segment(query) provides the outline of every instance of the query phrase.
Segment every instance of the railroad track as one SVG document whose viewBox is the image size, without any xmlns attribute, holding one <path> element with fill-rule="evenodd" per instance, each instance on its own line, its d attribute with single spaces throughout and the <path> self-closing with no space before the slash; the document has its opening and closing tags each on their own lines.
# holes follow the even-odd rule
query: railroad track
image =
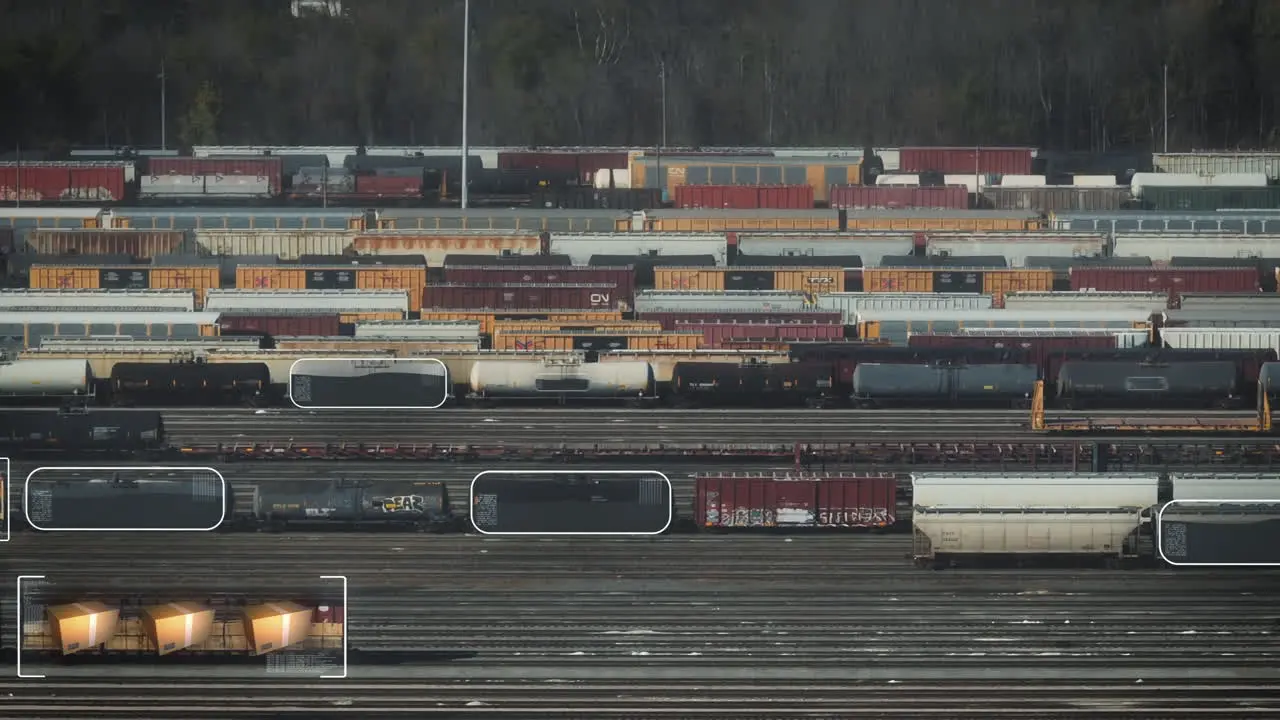
<svg viewBox="0 0 1280 720">
<path fill-rule="evenodd" d="M 180 444 L 292 443 L 296 444 L 381 443 L 524 445 L 660 444 L 694 446 L 710 444 L 781 445 L 796 443 L 885 442 L 907 437 L 926 437 L 935 441 L 1007 441 L 1043 439 L 1044 435 L 1029 431 L 1027 411 L 747 410 L 523 409 L 454 409 L 403 413 L 387 412 L 215 409 L 161 409 L 171 442 Z M 1096 418 L 1170 414 L 1119 411 L 1090 413 Z M 1197 412 L 1201 417 L 1250 417 L 1247 413 Z"/>
<path fill-rule="evenodd" d="M 207 666 L 155 669 L 130 665 L 49 667 L 44 680 L 5 681 L 0 689 L 0 715 L 40 718 L 171 717 L 415 717 L 424 712 L 462 717 L 1071 717 L 1190 717 L 1221 708 L 1228 718 L 1274 710 L 1274 648 L 1280 575 L 1267 570 L 1194 572 L 1157 570 L 1135 572 L 1018 570 L 927 572 L 908 567 L 909 540 L 898 536 L 679 538 L 631 540 L 493 538 L 365 535 L 100 535 L 17 535 L 5 549 L 10 571 L 118 593 L 194 595 L 254 587 L 265 594 L 327 574 L 345 574 L 349 582 L 348 626 L 354 662 L 347 680 L 285 679 L 240 666 Z M 13 598 L 0 599 L 5 646 L 12 646 Z"/>
<path fill-rule="evenodd" d="M 96 713 L 93 717 L 204 718 L 244 717 L 261 718 L 397 717 L 538 718 L 769 718 L 773 720 L 870 717 L 1023 718 L 1068 717 L 1141 718 L 1244 717 L 1276 711 L 1280 704 L 1266 689 L 1244 683 L 1189 686 L 1182 684 L 1000 684 L 882 685 L 805 682 L 737 682 L 709 686 L 701 681 L 669 681 L 657 683 L 638 680 L 625 683 L 571 684 L 559 687 L 531 683 L 493 684 L 412 682 L 394 684 L 354 682 L 337 685 L 278 683 L 138 683 L 125 687 L 57 682 L 40 686 L 40 693 L 10 681 L 0 683 L 0 692 L 10 696 L 0 707 L 30 718 L 64 718 L 73 713 Z M 287 707 L 272 708 L 272 702 L 287 703 Z"/>
</svg>

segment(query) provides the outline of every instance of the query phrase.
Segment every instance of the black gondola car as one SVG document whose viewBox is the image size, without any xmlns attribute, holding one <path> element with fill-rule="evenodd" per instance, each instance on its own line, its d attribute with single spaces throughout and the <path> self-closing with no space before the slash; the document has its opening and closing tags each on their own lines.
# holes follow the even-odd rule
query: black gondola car
<svg viewBox="0 0 1280 720">
<path fill-rule="evenodd" d="M 1105 408 L 1122 408 L 1239 409 L 1247 403 L 1240 390 L 1241 382 L 1238 364 L 1230 361 L 1189 361 L 1160 363 L 1068 361 L 1062 364 L 1058 374 L 1056 398 L 1059 406 L 1066 409 Z"/>
<path fill-rule="evenodd" d="M 117 363 L 112 369 L 109 386 L 113 404 L 126 406 L 145 405 L 161 406 L 192 405 L 208 406 L 269 404 L 271 380 L 269 367 L 263 363 Z"/>
<path fill-rule="evenodd" d="M 803 363 L 734 365 L 722 363 L 695 363 L 675 363 L 671 389 L 674 404 L 683 406 L 696 405 L 725 406 L 731 405 L 824 407 L 834 400 L 834 380 L 830 363 Z"/>
<path fill-rule="evenodd" d="M 891 363 L 864 363 L 858 365 L 854 372 L 852 399 L 857 406 L 865 408 L 888 407 L 1027 407 L 1039 378 L 1039 368 L 1032 364 L 989 364 L 957 365 Z"/>
<path fill-rule="evenodd" d="M 17 410 L 0 412 L 0 453 L 11 457 L 33 454 L 62 453 L 64 457 L 82 453 L 126 456 L 164 449 L 166 439 L 163 421 L 159 412 L 95 409 L 82 412 L 65 412 L 57 410 Z"/>
</svg>

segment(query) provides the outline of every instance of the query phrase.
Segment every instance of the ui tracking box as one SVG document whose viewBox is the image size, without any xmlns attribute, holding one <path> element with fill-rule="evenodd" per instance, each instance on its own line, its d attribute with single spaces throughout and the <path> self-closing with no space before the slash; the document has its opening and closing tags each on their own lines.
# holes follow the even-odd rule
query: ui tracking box
<svg viewBox="0 0 1280 720">
<path fill-rule="evenodd" d="M 291 602 L 280 601 L 245 607 L 244 612 L 244 630 L 249 648 L 256 654 L 263 654 L 304 642 L 310 636 L 313 610 Z"/>
<path fill-rule="evenodd" d="M 157 650 L 159 655 L 164 655 L 203 643 L 207 640 L 212 631 L 215 611 L 196 603 L 183 603 L 171 603 L 149 607 L 143 610 L 141 619 L 147 637 Z"/>
<path fill-rule="evenodd" d="M 51 631 L 55 644 L 67 655 L 103 644 L 111 640 L 117 630 L 120 612 L 118 608 L 112 608 L 101 602 L 90 601 L 49 607 L 47 611 Z"/>
</svg>

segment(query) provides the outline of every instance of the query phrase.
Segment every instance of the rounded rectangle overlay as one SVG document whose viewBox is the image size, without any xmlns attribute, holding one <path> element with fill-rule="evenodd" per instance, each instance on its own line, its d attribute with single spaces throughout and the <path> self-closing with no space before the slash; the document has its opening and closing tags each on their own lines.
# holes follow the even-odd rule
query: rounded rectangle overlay
<svg viewBox="0 0 1280 720">
<path fill-rule="evenodd" d="M 208 467 L 171 466 L 44 466 L 29 472 L 23 487 L 23 512 L 29 524 L 38 531 L 51 532 L 207 532 L 217 529 L 226 519 L 229 503 L 230 491 L 226 479 L 216 468 Z M 40 473 L 48 475 L 63 473 L 74 475 L 95 474 L 100 477 L 74 477 L 52 478 L 76 481 L 102 481 L 103 477 L 111 478 L 96 485 L 98 498 L 80 498 L 77 502 L 92 504 L 96 514 L 101 514 L 104 527 L 72 527 L 42 526 L 32 515 L 31 484 Z M 104 512 L 104 503 L 129 501 L 127 494 L 133 490 L 144 488 L 143 481 L 158 482 L 163 481 L 180 482 L 183 478 L 161 477 L 136 477 L 143 474 L 152 475 L 186 474 L 191 483 L 191 492 L 185 496 L 189 503 L 182 503 L 183 498 L 175 493 L 163 499 L 154 494 L 146 497 L 159 506 L 168 505 L 172 512 L 164 517 L 180 517 L 183 513 L 203 515 L 206 508 L 195 509 L 196 504 L 211 505 L 211 499 L 217 499 L 217 522 L 207 527 L 117 527 L 122 518 L 128 519 L 128 512 L 116 513 L 107 508 Z M 194 473 L 210 473 L 218 479 L 215 496 L 201 494 Z M 136 512 L 146 512 L 146 508 L 140 502 Z M 147 495 L 143 489 L 132 500 Z M 113 485 L 114 480 L 120 480 L 123 487 Z M 51 490 L 51 500 L 56 502 L 56 494 Z M 137 487 L 131 486 L 132 481 L 138 481 Z"/>
<path fill-rule="evenodd" d="M 3 518 L 3 536 L 0 536 L 0 543 L 8 542 L 11 536 L 11 518 L 9 498 L 12 491 L 11 460 L 7 457 L 0 457 L 0 478 L 0 514 Z"/>
<path fill-rule="evenodd" d="M 663 534 L 669 529 L 674 521 L 674 487 L 669 477 L 659 471 L 625 470 L 605 470 L 595 471 L 573 470 L 568 471 L 556 470 L 531 470 L 527 471 L 507 470 L 491 470 L 478 473 L 471 481 L 469 495 L 469 521 L 476 532 L 483 535 L 504 536 L 550 536 L 643 537 Z M 628 531 L 620 532 L 542 531 L 515 531 L 485 530 L 480 527 L 475 518 L 476 502 L 476 485 L 486 477 L 518 477 L 547 476 L 584 475 L 623 479 L 629 476 L 661 480 L 666 486 L 666 520 L 662 527 L 653 531 L 637 532 Z"/>
<path fill-rule="evenodd" d="M 1251 499 L 1181 499 L 1167 502 L 1156 512 L 1156 551 L 1160 558 L 1169 565 L 1179 567 L 1280 567 L 1280 500 Z M 1188 547 L 1188 533 L 1182 521 L 1171 521 L 1170 529 L 1166 530 L 1165 514 L 1183 509 L 1189 512 L 1202 512 L 1211 507 L 1232 506 L 1275 506 L 1274 520 L 1266 520 L 1271 514 L 1259 514 L 1253 522 L 1211 523 L 1222 528 L 1248 528 L 1251 532 L 1228 531 L 1215 538 L 1192 538 L 1190 542 L 1197 548 L 1209 548 L 1194 554 Z M 1211 560 L 1186 560 L 1187 555 L 1218 556 Z M 1246 557 L 1259 548 L 1267 550 L 1265 558 Z M 1244 517 L 1244 512 L 1226 515 L 1238 520 Z M 1171 530 L 1179 527 L 1176 533 Z"/>
<path fill-rule="evenodd" d="M 378 357 L 356 358 L 332 358 L 302 358 L 294 361 L 290 366 L 288 392 L 289 400 L 296 408 L 306 410 L 433 410 L 445 406 L 452 391 L 448 368 L 444 362 L 434 358 L 396 358 Z M 386 369 L 386 375 L 424 375 L 441 378 L 439 397 L 430 389 L 411 395 L 405 384 L 388 382 L 388 387 L 381 389 L 366 381 L 361 385 L 353 382 L 343 383 L 335 377 L 332 388 L 321 393 L 327 398 L 350 396 L 350 402 L 335 404 L 329 398 L 309 405 L 316 388 L 295 381 L 295 375 L 308 375 L 298 369 L 307 370 L 307 364 L 316 365 L 328 363 L 328 369 L 312 370 L 336 373 L 351 372 L 349 378 L 366 377 L 377 372 L 362 374 L 358 371 Z M 415 365 L 421 370 L 427 369 L 420 366 L 439 367 L 439 372 L 412 372 Z M 384 404 L 390 400 L 400 401 L 407 400 L 415 404 Z"/>
</svg>

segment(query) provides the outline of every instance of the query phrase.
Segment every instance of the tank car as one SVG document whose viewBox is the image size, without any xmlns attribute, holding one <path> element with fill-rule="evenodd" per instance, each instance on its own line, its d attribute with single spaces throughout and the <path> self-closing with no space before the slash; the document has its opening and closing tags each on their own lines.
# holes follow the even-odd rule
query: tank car
<svg viewBox="0 0 1280 720">
<path fill-rule="evenodd" d="M 0 365 L 0 401 L 7 405 L 25 405 L 63 403 L 69 401 L 86 400 L 94 394 L 94 378 L 88 361 L 77 359 L 57 359 L 53 360 L 22 360 Z"/>
<path fill-rule="evenodd" d="M 1058 374 L 1056 393 L 1057 404 L 1064 409 L 1107 408 L 1123 408 L 1240 409 L 1247 400 L 1241 394 L 1241 382 L 1238 364 L 1231 361 L 1194 361 L 1161 363 L 1068 361 L 1062 364 Z"/>
<path fill-rule="evenodd" d="M 410 528 L 420 531 L 444 531 L 457 527 L 446 486 L 440 481 L 363 481 L 342 479 L 324 485 L 312 480 L 272 481 L 259 484 L 253 489 L 251 523 L 260 529 L 279 531 L 295 525 L 339 529 Z"/>
<path fill-rule="evenodd" d="M 967 365 L 884 363 L 860 363 L 854 371 L 852 399 L 855 405 L 865 408 L 890 407 L 1027 407 L 1035 390 L 1035 384 L 1039 377 L 1039 367 L 1033 364 L 979 364 Z"/>
<path fill-rule="evenodd" d="M 450 393 L 447 369 L 441 362 L 429 360 L 400 360 L 385 358 L 363 359 L 306 359 L 295 362 L 290 372 L 289 387 L 290 397 L 295 405 L 306 408 L 409 408 L 426 409 L 439 407 L 445 403 Z"/>
<path fill-rule="evenodd" d="M 708 405 L 712 406 L 745 405 L 752 407 L 777 406 L 795 406 L 824 407 L 832 402 L 835 382 L 832 364 L 819 362 L 801 362 L 781 364 L 755 364 L 737 365 L 725 363 L 694 363 L 675 363 L 672 378 L 672 403 L 678 406 Z"/>
<path fill-rule="evenodd" d="M 191 405 L 206 406 L 267 404 L 271 381 L 268 365 L 261 363 L 117 363 L 112 369 L 109 386 L 113 404 L 127 406 L 139 405 L 168 406 Z"/>
<path fill-rule="evenodd" d="M 162 418 L 159 412 L 95 409 L 84 412 L 65 412 L 50 410 L 13 410 L 0 412 L 0 454 L 19 455 L 50 453 L 72 454 L 80 453 L 127 456 L 164 449 L 166 437 Z"/>
<path fill-rule="evenodd" d="M 471 370 L 469 401 L 476 402 L 491 400 L 549 400 L 564 403 L 575 400 L 605 401 L 609 400 L 648 401 L 655 399 L 655 373 L 649 362 L 621 362 L 587 363 L 551 361 L 492 361 L 482 360 L 474 363 Z"/>
</svg>

